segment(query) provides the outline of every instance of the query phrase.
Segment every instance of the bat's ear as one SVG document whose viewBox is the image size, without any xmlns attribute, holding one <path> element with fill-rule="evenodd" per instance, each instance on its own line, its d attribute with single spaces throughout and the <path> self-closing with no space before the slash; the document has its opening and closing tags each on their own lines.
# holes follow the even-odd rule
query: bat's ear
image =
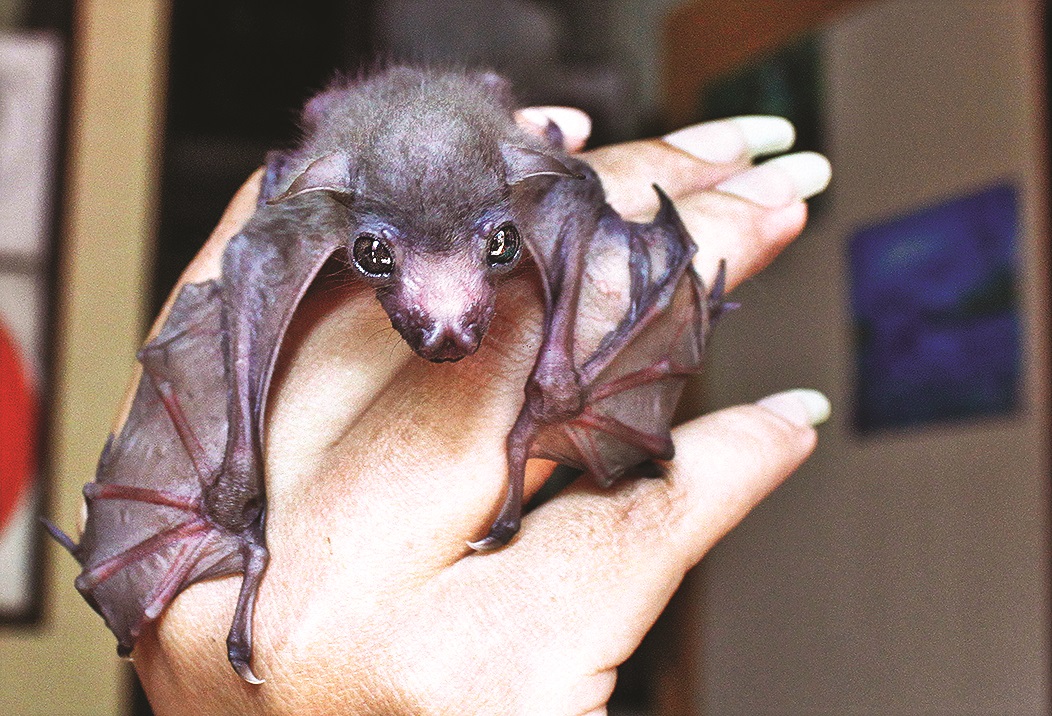
<svg viewBox="0 0 1052 716">
<path fill-rule="evenodd" d="M 506 167 L 506 180 L 508 185 L 514 185 L 531 178 L 542 176 L 551 176 L 581 179 L 584 177 L 568 167 L 556 157 L 534 149 L 518 145 L 503 145 L 501 149 Z"/>
<path fill-rule="evenodd" d="M 316 129 L 323 122 L 325 117 L 332 115 L 335 106 L 338 101 L 347 92 L 336 87 L 332 87 L 312 97 L 305 106 L 302 113 L 301 120 L 305 133 L 309 133 Z"/>
<path fill-rule="evenodd" d="M 468 75 L 473 78 L 495 96 L 510 106 L 513 100 L 512 93 L 511 84 L 506 78 L 495 72 L 487 70 L 478 70 Z"/>
<path fill-rule="evenodd" d="M 349 160 L 345 154 L 337 151 L 323 156 L 312 162 L 292 183 L 286 191 L 274 198 L 267 201 L 268 204 L 278 204 L 288 199 L 308 193 L 321 191 L 328 192 L 343 204 L 349 201 L 352 193 Z"/>
</svg>

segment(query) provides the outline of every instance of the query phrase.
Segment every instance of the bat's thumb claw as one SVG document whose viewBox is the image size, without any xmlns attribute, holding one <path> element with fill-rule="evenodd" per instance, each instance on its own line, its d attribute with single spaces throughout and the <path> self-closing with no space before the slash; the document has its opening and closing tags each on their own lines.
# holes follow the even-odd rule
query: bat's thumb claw
<svg viewBox="0 0 1052 716">
<path fill-rule="evenodd" d="M 713 285 L 707 296 L 710 320 L 715 320 L 725 313 L 739 308 L 740 304 L 734 302 L 730 302 L 723 300 L 726 293 L 726 260 L 720 259 L 717 275 Z"/>
<path fill-rule="evenodd" d="M 76 555 L 77 546 L 73 539 L 69 536 L 46 517 L 40 517 L 39 519 L 43 526 L 54 539 L 71 554 Z"/>
<path fill-rule="evenodd" d="M 263 684 L 264 680 L 256 676 L 247 662 L 239 659 L 231 659 L 230 663 L 234 669 L 242 679 L 248 683 L 255 685 Z"/>
</svg>

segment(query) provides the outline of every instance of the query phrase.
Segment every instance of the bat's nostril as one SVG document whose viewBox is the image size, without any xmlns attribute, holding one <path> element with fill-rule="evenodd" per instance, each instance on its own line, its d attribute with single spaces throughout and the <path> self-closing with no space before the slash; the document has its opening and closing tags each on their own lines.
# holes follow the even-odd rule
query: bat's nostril
<svg viewBox="0 0 1052 716">
<path fill-rule="evenodd" d="M 415 348 L 417 353 L 430 360 L 440 362 L 457 360 L 476 351 L 481 341 L 481 334 L 478 330 L 476 324 L 465 324 L 459 323 L 436 323 L 428 329 L 421 331 L 421 338 Z"/>
</svg>

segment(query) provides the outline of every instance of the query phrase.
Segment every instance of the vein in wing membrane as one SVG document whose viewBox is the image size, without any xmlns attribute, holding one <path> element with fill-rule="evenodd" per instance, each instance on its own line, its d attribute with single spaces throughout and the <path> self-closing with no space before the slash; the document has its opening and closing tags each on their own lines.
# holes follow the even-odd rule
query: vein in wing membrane
<svg viewBox="0 0 1052 716">
<path fill-rule="evenodd" d="M 543 427 L 531 453 L 589 470 L 601 484 L 609 484 L 632 467 L 652 458 L 669 459 L 674 455 L 668 426 L 688 376 L 699 370 L 710 317 L 704 287 L 690 264 L 695 247 L 667 197 L 659 191 L 661 207 L 653 222 L 644 224 L 626 222 L 609 209 L 601 216 L 593 236 L 589 238 L 575 332 L 574 359 L 586 390 L 585 410 L 566 422 Z"/>
<path fill-rule="evenodd" d="M 182 588 L 204 577 L 242 571 L 239 539 L 212 524 L 202 510 L 202 490 L 215 478 L 222 464 L 227 432 L 227 381 L 223 365 L 221 306 L 215 282 L 185 285 L 159 335 L 139 352 L 143 371 L 127 420 L 119 434 L 111 437 L 101 457 L 95 480 L 84 488 L 89 511 L 84 534 L 74 553 L 85 568 L 76 585 L 117 636 L 121 653 L 129 652 L 144 624 L 153 619 Z"/>
</svg>

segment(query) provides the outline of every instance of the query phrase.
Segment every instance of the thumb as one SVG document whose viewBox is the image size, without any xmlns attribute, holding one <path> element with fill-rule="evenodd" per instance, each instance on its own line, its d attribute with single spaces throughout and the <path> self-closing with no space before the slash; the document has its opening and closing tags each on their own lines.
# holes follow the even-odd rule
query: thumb
<svg viewBox="0 0 1052 716">
<path fill-rule="evenodd" d="M 620 663 L 632 652 L 665 605 L 686 571 L 809 456 L 817 441 L 814 426 L 829 416 L 829 401 L 817 391 L 795 390 L 771 396 L 751 405 L 734 406 L 690 421 L 672 432 L 677 451 L 664 479 L 626 480 L 611 490 L 598 490 L 584 481 L 527 515 L 517 543 L 487 559 L 487 567 L 505 562 L 506 573 L 528 575 L 535 593 L 567 606 L 558 613 L 561 620 L 545 611 L 548 626 L 557 634 L 570 634 L 581 643 L 594 644 L 599 650 L 589 668 L 607 669 Z"/>
</svg>

